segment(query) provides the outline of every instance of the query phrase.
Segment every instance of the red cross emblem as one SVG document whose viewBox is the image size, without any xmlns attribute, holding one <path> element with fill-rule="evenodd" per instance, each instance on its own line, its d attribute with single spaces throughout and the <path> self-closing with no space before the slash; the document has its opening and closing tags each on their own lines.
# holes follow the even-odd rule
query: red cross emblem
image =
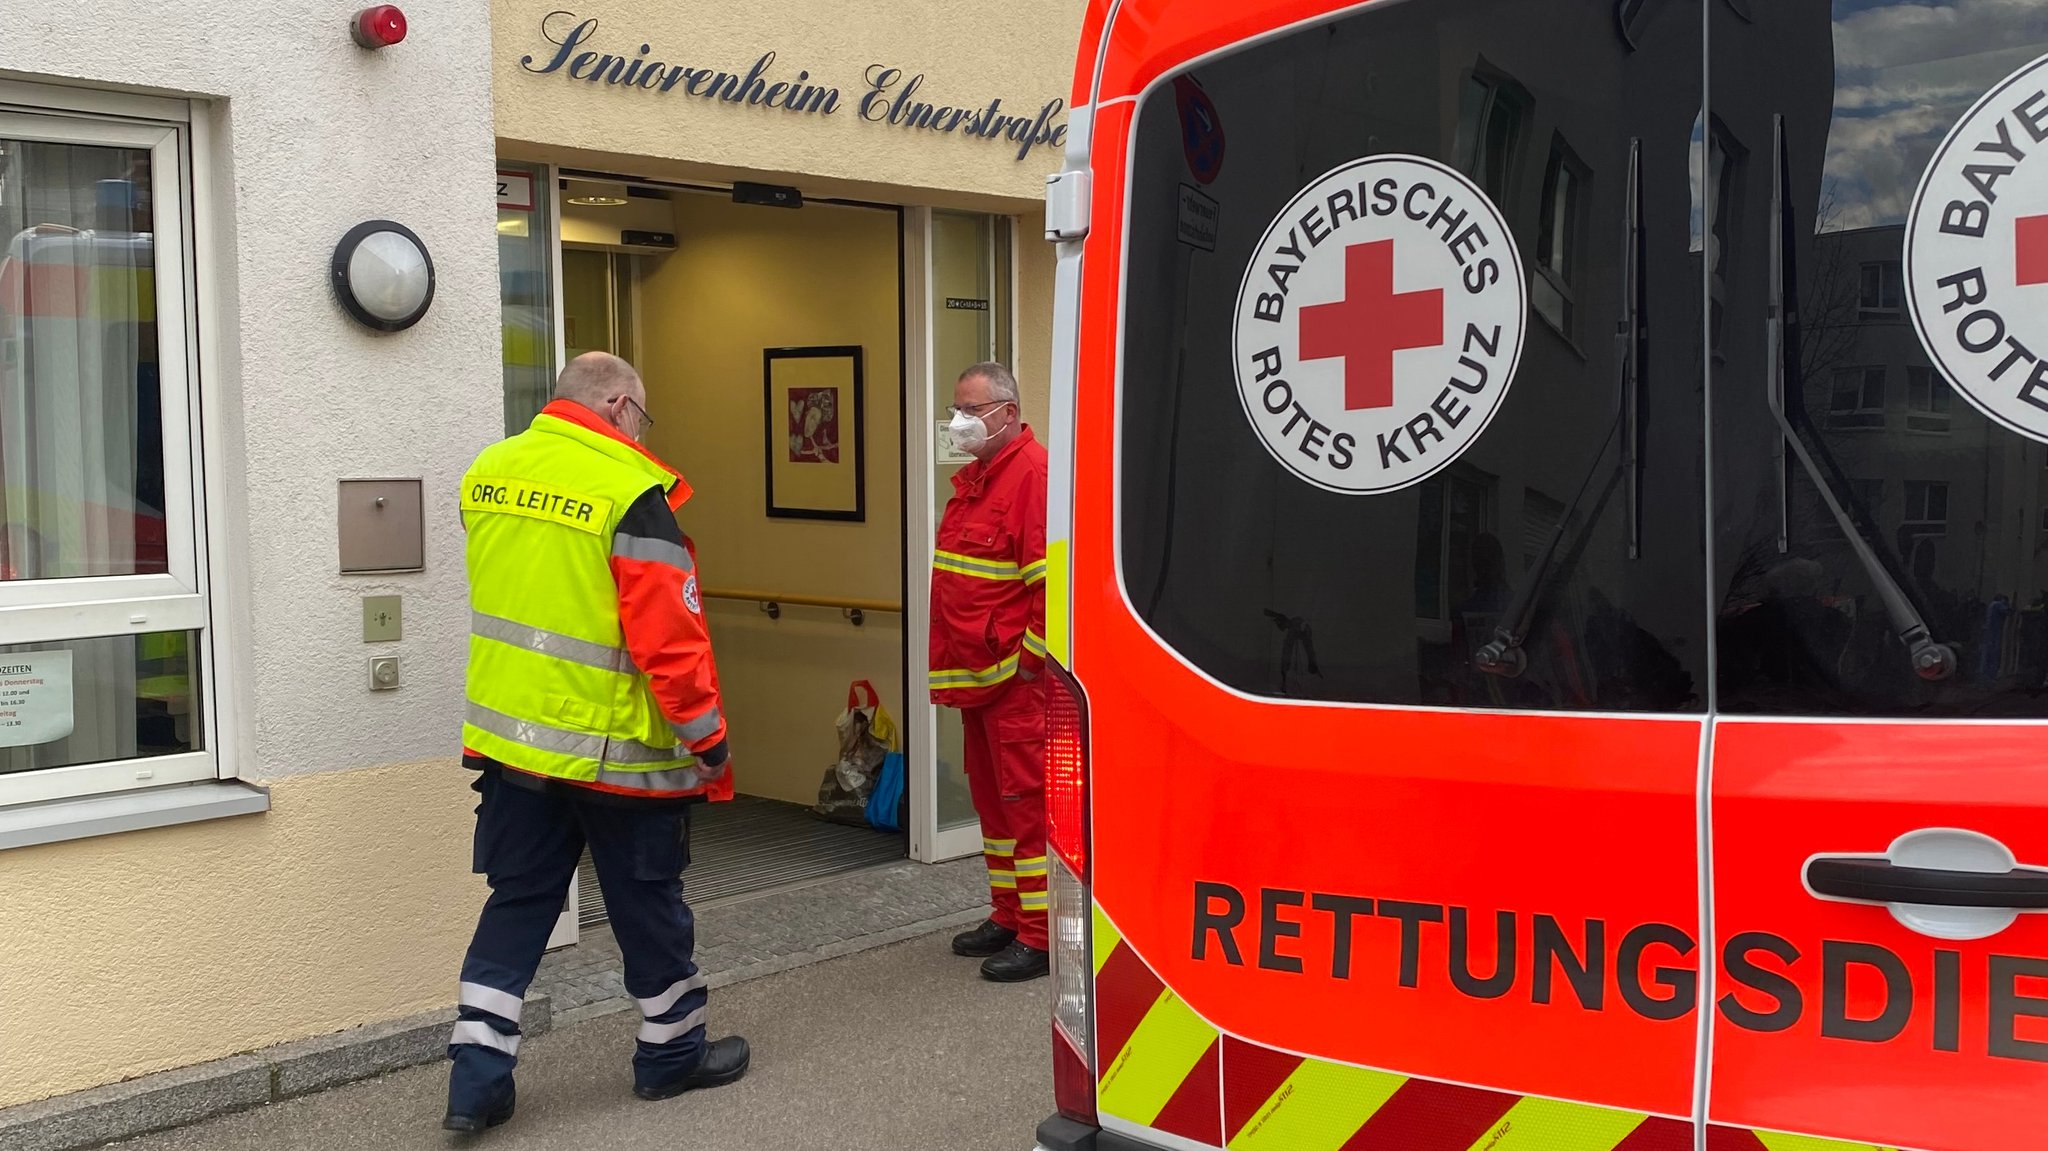
<svg viewBox="0 0 2048 1151">
<path fill-rule="evenodd" d="M 1394 358 L 1399 350 L 1442 346 L 1443 340 L 1443 289 L 1399 293 L 1394 290 L 1394 240 L 1384 240 L 1348 246 L 1345 252 L 1345 298 L 1336 302 L 1305 307 L 1300 314 L 1300 359 L 1342 358 L 1345 363 L 1345 408 L 1349 411 L 1390 407 L 1393 403 Z M 2048 248 L 2048 232 L 2044 232 L 2044 248 Z"/>
<path fill-rule="evenodd" d="M 2016 237 L 2016 286 L 2028 286 L 2048 283 L 2048 214 L 2017 218 L 2015 225 Z"/>
</svg>

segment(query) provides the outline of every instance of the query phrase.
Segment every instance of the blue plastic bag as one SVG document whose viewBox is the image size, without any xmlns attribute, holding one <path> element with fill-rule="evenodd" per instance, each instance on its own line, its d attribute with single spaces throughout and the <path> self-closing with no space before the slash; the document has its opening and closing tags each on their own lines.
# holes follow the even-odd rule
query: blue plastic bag
<svg viewBox="0 0 2048 1151">
<path fill-rule="evenodd" d="M 879 771 L 865 810 L 867 821 L 875 828 L 888 831 L 900 831 L 899 811 L 906 788 L 907 767 L 904 752 L 892 751 L 887 754 Z"/>
</svg>

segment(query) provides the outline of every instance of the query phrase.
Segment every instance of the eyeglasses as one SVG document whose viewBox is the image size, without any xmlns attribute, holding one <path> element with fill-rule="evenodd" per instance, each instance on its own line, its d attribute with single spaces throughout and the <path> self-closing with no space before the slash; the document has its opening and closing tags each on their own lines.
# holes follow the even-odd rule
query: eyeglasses
<svg viewBox="0 0 2048 1151">
<path fill-rule="evenodd" d="M 627 404 L 631 405 L 633 409 L 639 413 L 643 431 L 652 427 L 655 423 L 651 416 L 643 406 L 629 396 L 621 396 L 614 399 L 624 399 Z"/>
<path fill-rule="evenodd" d="M 951 405 L 947 410 L 956 415 L 976 415 L 978 409 L 988 409 L 1008 404 L 1013 401 L 990 401 L 982 403 L 965 405 Z"/>
</svg>

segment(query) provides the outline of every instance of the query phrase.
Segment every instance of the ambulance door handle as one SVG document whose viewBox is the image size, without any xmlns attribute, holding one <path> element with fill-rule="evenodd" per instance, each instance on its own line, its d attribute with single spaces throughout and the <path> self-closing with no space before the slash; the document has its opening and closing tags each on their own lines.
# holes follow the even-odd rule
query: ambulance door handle
<svg viewBox="0 0 2048 1151">
<path fill-rule="evenodd" d="M 2020 867 L 1999 873 L 1896 865 L 1885 858 L 1857 857 L 1817 857 L 1807 863 L 1806 878 L 1809 889 L 1818 895 L 1865 902 L 1940 907 L 2048 910 L 2048 870 Z"/>
</svg>

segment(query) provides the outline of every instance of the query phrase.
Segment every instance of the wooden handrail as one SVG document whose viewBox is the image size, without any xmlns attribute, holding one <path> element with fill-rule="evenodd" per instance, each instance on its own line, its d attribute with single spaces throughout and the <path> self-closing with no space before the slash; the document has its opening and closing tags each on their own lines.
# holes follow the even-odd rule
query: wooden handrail
<svg viewBox="0 0 2048 1151">
<path fill-rule="evenodd" d="M 744 590 L 706 589 L 701 593 L 705 598 L 733 601 L 748 601 L 762 604 L 788 605 L 827 608 L 851 611 L 902 614 L 903 608 L 899 601 L 841 598 Z"/>
</svg>

